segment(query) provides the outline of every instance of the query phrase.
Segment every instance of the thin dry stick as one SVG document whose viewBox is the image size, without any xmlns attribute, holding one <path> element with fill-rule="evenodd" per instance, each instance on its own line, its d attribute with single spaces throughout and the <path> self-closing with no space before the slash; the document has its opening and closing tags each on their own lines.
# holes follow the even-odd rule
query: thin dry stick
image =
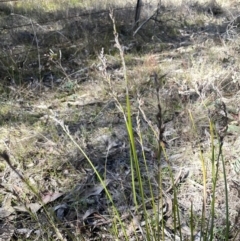
<svg viewBox="0 0 240 241">
<path fill-rule="evenodd" d="M 159 189 L 160 194 L 159 196 L 160 198 L 160 202 L 158 202 L 158 210 L 160 210 L 160 207 L 163 207 L 163 191 L 162 180 L 161 169 L 160 165 L 162 152 L 164 151 L 163 138 L 164 129 L 162 117 L 162 110 L 160 102 L 160 96 L 159 92 L 160 90 L 160 86 L 161 86 L 158 80 L 158 77 L 156 72 L 154 72 L 154 78 L 155 86 L 156 90 L 157 100 L 158 111 L 156 116 L 158 129 L 159 132 L 158 137 L 158 147 L 157 154 L 158 168 L 159 168 L 158 172 L 159 178 L 158 176 L 159 185 L 160 191 Z M 165 240 L 164 225 L 163 218 L 161 223 L 162 227 L 162 239 Z M 157 231 L 159 235 L 160 233 L 160 225 L 158 225 L 158 229 Z M 163 212 L 162 215 L 163 217 Z"/>
<path fill-rule="evenodd" d="M 140 29 L 155 15 L 158 11 L 158 9 L 156 9 L 153 14 L 144 21 L 134 32 L 133 35 L 134 37 Z"/>
</svg>

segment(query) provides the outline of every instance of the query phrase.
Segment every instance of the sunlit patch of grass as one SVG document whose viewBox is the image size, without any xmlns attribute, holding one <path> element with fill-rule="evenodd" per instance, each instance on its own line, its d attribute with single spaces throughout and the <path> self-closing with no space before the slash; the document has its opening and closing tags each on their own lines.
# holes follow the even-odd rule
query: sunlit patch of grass
<svg viewBox="0 0 240 241">
<path fill-rule="evenodd" d="M 105 9 L 115 5 L 119 6 L 123 6 L 125 5 L 127 1 L 120 1 L 106 0 L 99 2 L 98 2 L 91 0 L 84 1 L 72 0 L 25 0 L 24 2 L 22 1 L 17 1 L 9 4 L 10 8 L 13 10 L 24 9 L 24 12 L 28 12 L 31 11 L 36 10 L 40 11 L 53 12 L 61 10 L 67 11 L 71 8 L 82 8 L 87 10 L 90 9 Z M 133 4 L 136 2 L 132 2 Z"/>
</svg>

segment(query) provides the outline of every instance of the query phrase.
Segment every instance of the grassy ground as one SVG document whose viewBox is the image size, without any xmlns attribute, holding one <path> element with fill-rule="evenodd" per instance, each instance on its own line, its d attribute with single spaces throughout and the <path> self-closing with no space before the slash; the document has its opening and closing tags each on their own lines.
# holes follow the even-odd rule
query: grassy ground
<svg viewBox="0 0 240 241">
<path fill-rule="evenodd" d="M 0 45 L 0 90 L 1 94 L 0 123 L 0 181 L 0 240 L 7 240 L 239 240 L 240 218 L 239 194 L 240 158 L 240 124 L 239 29 L 239 7 L 236 1 L 163 1 L 158 12 L 154 12 L 156 5 L 153 0 L 142 11 L 138 29 L 134 26 L 135 3 L 104 1 L 99 6 L 93 1 L 26 1 L 0 4 Z M 115 25 L 118 36 L 114 35 L 113 24 L 108 11 L 109 6 L 117 8 L 126 7 L 114 11 Z M 101 13 L 93 14 L 101 8 Z M 142 23 L 152 15 L 151 19 Z"/>
</svg>

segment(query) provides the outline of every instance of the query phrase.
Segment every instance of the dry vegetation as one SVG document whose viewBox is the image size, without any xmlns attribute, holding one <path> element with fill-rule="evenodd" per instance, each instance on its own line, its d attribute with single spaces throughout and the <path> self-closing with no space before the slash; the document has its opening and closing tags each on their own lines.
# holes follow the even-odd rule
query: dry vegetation
<svg viewBox="0 0 240 241">
<path fill-rule="evenodd" d="M 138 30 L 133 37 L 134 27 L 135 2 L 119 1 L 35 0 L 0 4 L 0 91 L 1 95 L 0 122 L 0 201 L 0 240 L 163 240 L 161 235 L 158 239 L 154 208 L 162 205 L 165 240 L 199 240 L 202 220 L 202 208 L 205 200 L 206 222 L 211 219 L 210 209 L 213 198 L 213 178 L 220 146 L 211 133 L 209 119 L 212 119 L 218 131 L 226 114 L 219 103 L 225 102 L 228 128 L 223 140 L 222 150 L 226 174 L 229 205 L 229 233 L 226 235 L 226 205 L 223 167 L 220 163 L 215 193 L 214 227 L 212 240 L 239 240 L 240 218 L 240 73 L 240 12 L 238 1 L 223 0 L 217 1 L 163 1 L 155 13 L 157 1 L 148 1 L 142 11 Z M 144 193 L 146 212 L 149 219 L 142 212 L 140 189 L 136 181 L 136 201 L 133 192 L 130 159 L 130 146 L 125 122 L 126 90 L 125 74 L 113 34 L 113 23 L 109 16 L 109 7 L 116 8 L 114 15 L 119 39 L 125 54 L 133 131 Z M 167 152 L 158 159 L 159 128 L 156 116 L 159 111 L 156 91 L 158 87 L 164 127 L 163 139 Z M 174 228 L 174 189 L 177 195 L 180 223 Z M 162 200 L 159 196 L 159 175 L 161 179 Z M 153 234 L 149 239 L 146 228 L 150 226 Z M 171 179 L 171 171 L 175 181 L 174 188 Z M 105 185 L 111 198 L 106 194 Z M 145 24 L 140 24 L 152 16 Z M 106 182 L 100 183 L 99 177 Z M 206 201 L 203 197 L 206 190 Z"/>
</svg>

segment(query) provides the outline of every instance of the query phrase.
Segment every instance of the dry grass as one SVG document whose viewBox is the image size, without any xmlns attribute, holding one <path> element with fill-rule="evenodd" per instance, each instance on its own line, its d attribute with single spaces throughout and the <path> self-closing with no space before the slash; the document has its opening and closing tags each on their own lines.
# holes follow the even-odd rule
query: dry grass
<svg viewBox="0 0 240 241">
<path fill-rule="evenodd" d="M 128 87 L 136 148 L 146 201 L 146 213 L 141 213 L 142 206 L 136 208 L 132 187 L 129 141 L 123 114 L 126 107 L 124 73 L 114 39 L 112 23 L 108 14 L 82 16 L 67 20 L 61 18 L 90 10 L 107 9 L 112 1 L 101 1 L 101 7 L 94 1 L 42 1 L 17 2 L 3 7 L 2 25 L 11 27 L 17 24 L 30 25 L 9 30 L 3 29 L 1 35 L 0 68 L 1 72 L 0 151 L 8 151 L 11 166 L 1 158 L 0 169 L 1 184 L 0 199 L 2 204 L 0 208 L 0 240 L 8 233 L 8 240 L 116 240 L 128 240 L 146 239 L 146 216 L 153 217 L 151 213 L 159 203 L 158 175 L 161 170 L 165 204 L 165 240 L 173 240 L 173 233 L 178 238 L 181 229 L 183 240 L 197 240 L 197 236 L 191 239 L 190 225 L 194 225 L 194 236 L 200 232 L 204 186 L 201 155 L 207 172 L 206 187 L 206 212 L 208 221 L 213 194 L 212 177 L 213 166 L 219 147 L 216 138 L 212 144 L 208 118 L 215 109 L 217 101 L 222 100 L 226 105 L 228 113 L 228 132 L 224 139 L 223 152 L 227 178 L 230 228 L 229 240 L 238 240 L 240 224 L 239 187 L 240 164 L 239 155 L 240 114 L 239 110 L 240 96 L 239 60 L 238 56 L 240 39 L 237 1 L 217 1 L 211 4 L 207 1 L 163 1 L 160 13 L 146 23 L 133 38 L 134 8 L 115 12 L 117 29 L 120 42 L 125 47 L 125 61 L 127 69 Z M 214 240 L 226 240 L 226 224 L 223 170 L 220 165 L 216 193 Z M 160 98 L 165 128 L 164 140 L 167 144 L 166 157 L 162 157 L 160 167 L 157 160 L 158 132 L 156 117 L 158 110 L 156 93 L 155 72 L 159 78 Z M 174 196 L 167 159 L 170 161 L 176 184 L 181 220 L 181 227 L 174 228 L 172 202 Z M 98 173 L 106 182 L 106 187 L 112 197 L 115 209 L 105 194 L 103 185 L 90 166 L 84 154 L 88 156 Z M 136 1 L 114 1 L 115 7 L 130 6 Z M 53 119 L 65 122 L 70 140 L 59 124 Z M 150 7 L 142 13 L 141 22 L 152 13 Z M 139 186 L 136 186 L 137 202 L 141 200 Z M 155 222 L 152 218 L 152 233 L 157 234 Z M 43 22 L 52 18 L 63 19 L 56 22 Z M 216 156 L 212 157 L 213 143 L 216 149 Z M 116 209 L 121 221 L 116 221 Z M 9 15 L 9 10 L 20 15 Z M 34 22 L 43 21 L 39 26 Z M 192 204 L 192 217 L 189 212 Z M 158 240 L 154 236 L 149 240 Z M 81 152 L 74 141 L 81 147 Z M 150 180 L 152 191 L 148 186 Z"/>
</svg>

